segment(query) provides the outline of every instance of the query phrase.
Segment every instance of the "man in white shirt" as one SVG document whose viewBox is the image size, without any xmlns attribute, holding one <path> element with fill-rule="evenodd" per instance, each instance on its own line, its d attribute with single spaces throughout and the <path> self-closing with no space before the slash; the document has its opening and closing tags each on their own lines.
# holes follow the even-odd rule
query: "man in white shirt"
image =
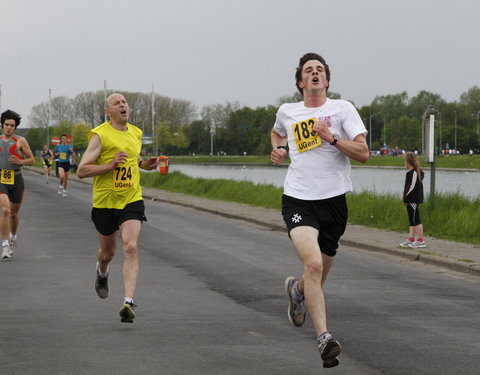
<svg viewBox="0 0 480 375">
<path fill-rule="evenodd" d="M 297 88 L 304 97 L 303 102 L 283 104 L 278 110 L 275 124 L 271 133 L 272 150 L 271 157 L 272 163 L 281 163 L 288 154 L 291 160 L 285 180 L 282 201 L 282 212 L 289 236 L 304 267 L 304 273 L 300 279 L 290 276 L 285 281 L 285 287 L 289 300 L 288 312 L 290 320 L 295 326 L 302 326 L 306 316 L 305 301 L 316 331 L 318 344 L 324 367 L 333 367 L 339 365 L 338 356 L 341 351 L 340 343 L 327 331 L 325 299 L 322 287 L 330 271 L 338 246 L 338 241 L 345 231 L 348 213 L 345 193 L 352 190 L 352 184 L 350 178 L 350 158 L 364 163 L 368 160 L 369 152 L 366 140 L 367 131 L 355 107 L 349 102 L 342 100 L 333 100 L 326 97 L 330 79 L 330 70 L 323 57 L 314 53 L 309 53 L 301 57 L 295 75 Z"/>
</svg>

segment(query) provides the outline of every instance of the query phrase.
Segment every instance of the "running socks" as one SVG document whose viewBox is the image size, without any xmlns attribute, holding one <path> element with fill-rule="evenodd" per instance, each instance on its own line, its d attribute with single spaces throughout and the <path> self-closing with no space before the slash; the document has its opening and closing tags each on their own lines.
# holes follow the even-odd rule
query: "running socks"
<svg viewBox="0 0 480 375">
<path fill-rule="evenodd" d="M 317 343 L 320 344 L 332 338 L 332 336 L 328 331 L 324 332 L 324 333 L 317 337 Z"/>
<path fill-rule="evenodd" d="M 124 300 L 124 304 L 129 303 L 127 304 L 133 305 L 133 299 L 129 297 L 125 297 Z"/>
</svg>

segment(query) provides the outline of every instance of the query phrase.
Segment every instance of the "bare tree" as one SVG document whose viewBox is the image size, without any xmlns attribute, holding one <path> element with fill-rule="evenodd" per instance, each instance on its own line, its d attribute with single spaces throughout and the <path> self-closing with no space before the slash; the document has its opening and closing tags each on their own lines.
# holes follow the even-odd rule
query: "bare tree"
<svg viewBox="0 0 480 375">
<path fill-rule="evenodd" d="M 36 105 L 33 107 L 29 116 L 29 120 L 32 125 L 32 127 L 47 128 L 49 125 L 50 116 L 49 115 L 49 107 L 48 103 L 43 102 L 43 103 Z"/>
<path fill-rule="evenodd" d="M 79 120 L 93 127 L 93 126 L 97 125 L 102 122 L 103 122 L 103 118 L 100 118 L 99 114 L 103 114 L 103 98 L 104 94 L 103 91 L 99 92 L 84 92 L 79 94 L 73 99 L 73 103 L 75 115 Z M 99 99 L 100 94 L 101 92 L 101 99 Z"/>
<path fill-rule="evenodd" d="M 66 120 L 74 121 L 73 111 L 72 100 L 65 96 L 59 96 L 51 99 L 50 103 L 51 105 L 51 121 L 50 125 L 59 124 Z"/>
</svg>

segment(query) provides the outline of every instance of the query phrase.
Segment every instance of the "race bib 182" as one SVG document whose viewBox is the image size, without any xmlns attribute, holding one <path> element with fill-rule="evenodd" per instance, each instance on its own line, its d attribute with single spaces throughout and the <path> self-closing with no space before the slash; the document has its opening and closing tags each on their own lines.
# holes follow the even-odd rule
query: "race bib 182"
<svg viewBox="0 0 480 375">
<path fill-rule="evenodd" d="M 319 146 L 322 142 L 322 141 L 318 134 L 317 134 L 311 130 L 315 122 L 316 117 L 293 124 L 292 126 L 292 130 L 295 141 L 299 152 L 304 152 Z"/>
</svg>

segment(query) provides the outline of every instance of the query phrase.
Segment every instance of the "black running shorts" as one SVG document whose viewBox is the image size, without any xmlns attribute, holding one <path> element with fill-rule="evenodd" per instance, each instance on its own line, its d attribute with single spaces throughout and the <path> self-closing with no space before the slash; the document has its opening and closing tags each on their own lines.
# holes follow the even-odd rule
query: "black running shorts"
<svg viewBox="0 0 480 375">
<path fill-rule="evenodd" d="M 69 172 L 70 168 L 70 163 L 68 162 L 57 162 L 57 164 L 59 168 L 63 168 L 64 170 L 64 172 Z"/>
<path fill-rule="evenodd" d="M 317 229 L 319 232 L 318 242 L 321 252 L 329 256 L 335 256 L 338 248 L 338 243 L 346 228 L 348 213 L 345 193 L 338 196 L 321 200 L 301 200 L 285 195 L 282 196 L 282 213 L 289 235 L 291 230 L 300 226 L 308 226 Z"/>
<path fill-rule="evenodd" d="M 0 184 L 0 192 L 7 195 L 11 203 L 18 204 L 22 203 L 23 199 L 24 191 L 24 181 L 23 177 L 21 173 L 17 172 L 14 176 L 14 184 Z"/>
<path fill-rule="evenodd" d="M 128 220 L 132 220 L 147 221 L 145 214 L 145 208 L 143 200 L 139 200 L 126 205 L 124 209 L 97 208 L 93 207 L 91 213 L 91 218 L 98 232 L 103 235 L 106 236 L 110 235 L 117 231 L 122 223 Z"/>
<path fill-rule="evenodd" d="M 415 203 L 410 203 L 406 205 L 407 209 L 408 217 L 410 226 L 416 226 L 421 224 L 419 209 L 419 204 Z"/>
</svg>

